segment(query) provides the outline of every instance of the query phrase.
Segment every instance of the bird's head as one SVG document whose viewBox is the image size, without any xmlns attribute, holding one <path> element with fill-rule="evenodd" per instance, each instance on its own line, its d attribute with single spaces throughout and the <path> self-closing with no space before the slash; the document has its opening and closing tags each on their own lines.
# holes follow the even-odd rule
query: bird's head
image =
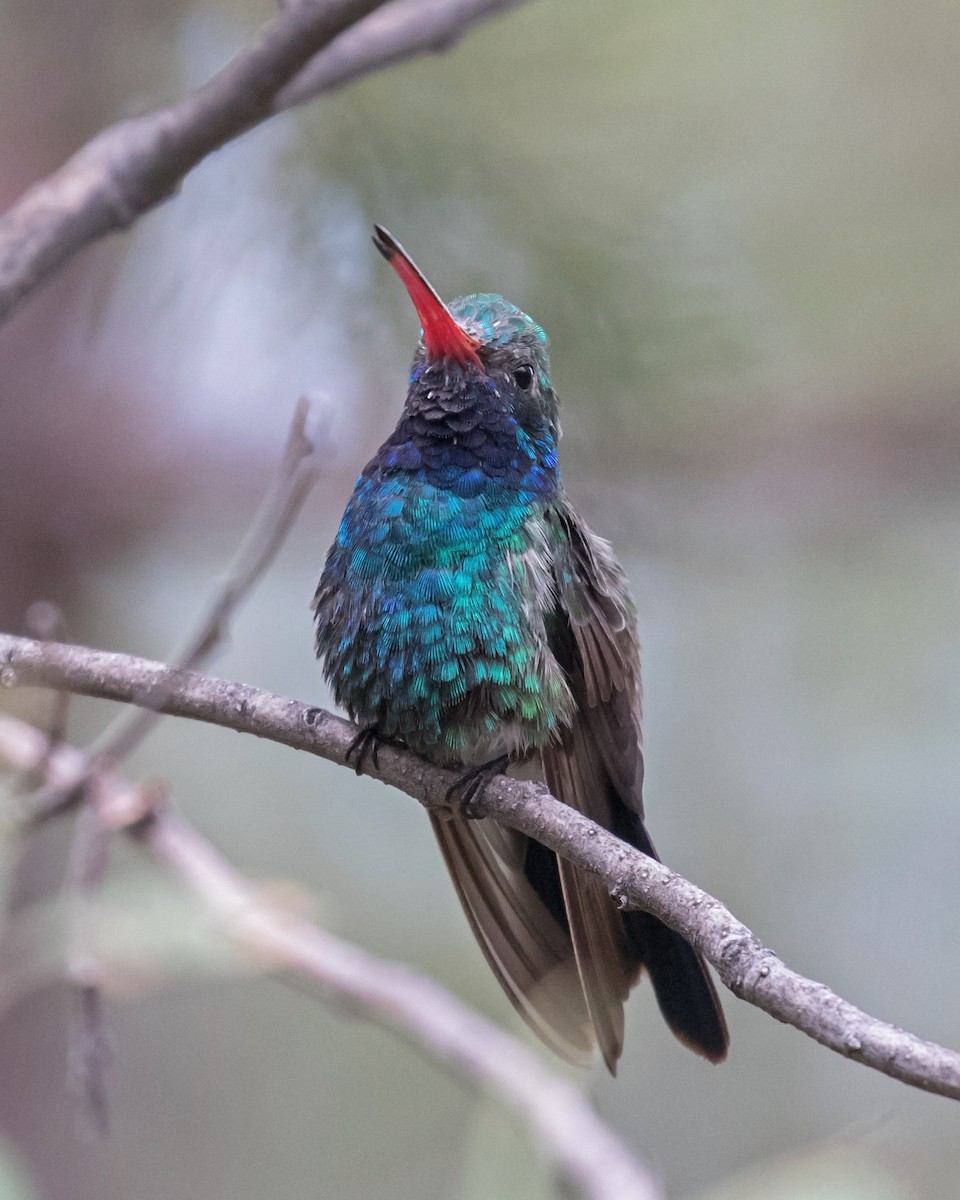
<svg viewBox="0 0 960 1200">
<path fill-rule="evenodd" d="M 557 399 L 552 387 L 546 334 L 529 316 L 497 294 L 475 294 L 455 299 L 448 307 L 400 244 L 383 227 L 375 226 L 374 243 L 403 281 L 420 318 L 422 332 L 413 361 L 407 407 L 425 410 L 438 403 L 456 410 L 457 405 L 507 414 L 529 437 L 549 439 L 554 446 L 559 435 Z"/>
</svg>

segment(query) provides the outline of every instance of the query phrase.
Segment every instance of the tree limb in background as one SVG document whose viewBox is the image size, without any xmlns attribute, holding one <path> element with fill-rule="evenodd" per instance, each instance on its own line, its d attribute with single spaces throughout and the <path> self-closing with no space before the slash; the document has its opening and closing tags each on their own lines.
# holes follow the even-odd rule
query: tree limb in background
<svg viewBox="0 0 960 1200">
<path fill-rule="evenodd" d="M 206 663 L 227 640 L 229 624 L 239 606 L 273 561 L 286 538 L 321 470 L 321 447 L 316 446 L 307 433 L 311 405 L 305 396 L 297 404 L 280 464 L 254 519 L 224 575 L 220 586 L 184 647 L 173 659 L 179 668 L 194 670 Z M 88 750 L 91 759 L 105 759 L 115 764 L 129 755 L 148 733 L 158 718 L 165 700 L 165 688 L 160 684 L 137 701 L 139 709 L 124 713 L 108 726 Z"/>
<path fill-rule="evenodd" d="M 372 72 L 426 52 L 440 52 L 450 49 L 477 22 L 518 5 L 522 0 L 393 0 L 342 34 L 316 57 L 277 95 L 277 108 L 286 108 L 302 104 L 317 96 L 352 82 Z"/>
<path fill-rule="evenodd" d="M 488 786 L 477 806 L 481 814 L 531 836 L 583 869 L 597 874 L 620 901 L 649 911 L 687 938 L 710 962 L 730 991 L 836 1052 L 922 1090 L 960 1100 L 960 1054 L 865 1014 L 823 985 L 793 972 L 715 898 L 553 798 L 542 786 L 498 777 Z M 135 704 L 143 689 L 161 682 L 170 692 L 162 711 L 258 736 L 344 764 L 358 727 L 320 709 L 252 687 L 170 669 L 156 662 L 84 647 L 42 643 L 0 633 L 0 685 L 65 688 L 76 693 Z M 448 807 L 447 793 L 457 776 L 405 751 L 385 745 L 379 749 L 378 764 L 367 761 L 364 772 L 403 790 L 430 808 Z"/>
<path fill-rule="evenodd" d="M 384 64 L 454 41 L 458 30 L 508 6 L 505 0 L 445 0 L 404 0 L 396 14 L 364 32 L 365 21 L 384 0 L 298 0 L 265 28 L 258 39 L 199 89 L 172 105 L 104 129 L 48 178 L 32 186 L 0 219 L 0 323 L 10 316 L 19 303 L 82 248 L 110 233 L 127 228 L 143 214 L 174 194 L 184 177 L 209 154 L 281 110 Z M 282 104 L 277 99 L 314 57 L 348 29 L 357 36 L 318 69 L 322 82 L 300 96 L 289 94 Z"/>
<path fill-rule="evenodd" d="M 30 604 L 25 615 L 25 625 L 28 633 L 39 640 L 65 642 L 68 637 L 65 617 L 59 607 L 51 602 L 41 600 Z M 46 721 L 41 726 L 46 734 L 50 745 L 55 746 L 65 738 L 66 733 L 71 695 L 67 690 L 59 690 L 54 693 Z"/>
<path fill-rule="evenodd" d="M 662 1200 L 662 1192 L 647 1172 L 605 1126 L 579 1090 L 544 1065 L 533 1051 L 451 995 L 433 980 L 402 965 L 381 960 L 294 914 L 269 903 L 187 822 L 171 813 L 157 795 L 119 779 L 113 772 L 98 776 L 98 793 L 82 815 L 101 822 L 105 829 L 125 829 L 202 901 L 234 943 L 260 966 L 275 972 L 290 972 L 348 1005 L 350 1011 L 388 1027 L 492 1094 L 518 1115 L 565 1181 L 588 1200 Z M 45 769 L 52 787 L 89 773 L 92 765 L 86 755 L 64 744 L 53 748 L 39 731 L 16 718 L 0 716 L 0 757 L 18 769 Z"/>
<path fill-rule="evenodd" d="M 69 1039 L 69 1077 L 73 1092 L 82 1099 L 96 1129 L 105 1134 L 108 1126 L 105 1073 L 108 1057 L 96 947 L 96 900 L 108 869 L 110 854 L 109 832 L 95 816 L 88 792 L 102 785 L 102 767 L 113 766 L 129 755 L 152 729 L 169 695 L 161 682 L 143 692 L 136 707 L 122 712 L 87 750 L 87 772 L 65 788 L 47 785 L 26 800 L 33 814 L 31 824 L 86 798 L 77 822 L 65 887 L 73 907 L 68 975 L 75 988 L 71 1010 Z M 311 408 L 305 397 L 297 403 L 281 462 L 253 521 L 207 609 L 174 662 L 186 670 L 203 666 L 226 640 L 234 612 L 273 561 L 320 472 L 320 454 L 306 430 Z M 63 739 L 61 727 L 57 735 L 48 737 L 50 747 Z M 57 699 L 67 699 L 69 692 L 60 690 Z"/>
<path fill-rule="evenodd" d="M 64 889 L 70 904 L 66 974 L 71 987 L 68 1032 L 68 1084 L 70 1092 L 79 1100 L 95 1131 L 105 1136 L 109 1129 L 106 1074 L 109 1057 L 109 1040 L 104 1017 L 102 991 L 102 971 L 98 950 L 97 900 L 109 865 L 110 853 L 109 836 L 98 819 L 96 791 L 102 787 L 100 779 L 87 773 L 74 791 L 86 799 L 76 821 Z"/>
<path fill-rule="evenodd" d="M 66 970 L 71 987 L 68 1023 L 68 1089 L 79 1098 L 95 1132 L 105 1135 L 109 1130 L 106 1073 L 109 1050 L 99 980 L 99 967 L 96 951 L 96 923 L 94 903 L 109 862 L 109 843 L 91 807 L 85 804 L 78 819 L 71 848 L 65 890 L 70 902 L 70 913 Z M 91 780 L 82 776 L 65 791 L 47 786 L 46 759 L 65 741 L 71 692 L 62 689 L 55 691 L 44 731 L 47 747 L 44 759 L 30 774 L 37 787 L 30 796 L 31 809 L 57 811 L 85 795 Z M 28 629 L 41 641 L 63 641 L 66 636 L 66 620 L 57 606 L 44 600 L 32 603 L 24 617 Z M 136 709 L 135 715 L 142 719 L 145 714 Z"/>
</svg>

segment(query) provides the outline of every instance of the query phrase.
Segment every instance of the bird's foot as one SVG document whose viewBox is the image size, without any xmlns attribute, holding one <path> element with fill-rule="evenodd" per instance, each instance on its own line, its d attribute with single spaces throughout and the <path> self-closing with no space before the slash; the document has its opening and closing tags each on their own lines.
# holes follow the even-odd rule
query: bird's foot
<svg viewBox="0 0 960 1200">
<path fill-rule="evenodd" d="M 502 755 L 488 762 L 469 769 L 447 790 L 446 799 L 457 813 L 467 819 L 480 819 L 483 814 L 478 811 L 477 806 L 491 780 L 504 772 L 510 761 L 509 755 Z"/>
<path fill-rule="evenodd" d="M 378 735 L 374 726 L 368 725 L 362 728 L 351 742 L 345 754 L 345 761 L 347 765 L 352 765 L 357 775 L 362 775 L 366 763 L 369 759 L 377 771 L 379 771 L 379 749 L 383 740 Z"/>
</svg>

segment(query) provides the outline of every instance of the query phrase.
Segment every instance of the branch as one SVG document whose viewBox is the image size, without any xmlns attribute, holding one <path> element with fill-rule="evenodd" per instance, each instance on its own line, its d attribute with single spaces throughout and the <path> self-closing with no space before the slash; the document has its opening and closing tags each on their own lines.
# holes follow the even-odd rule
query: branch
<svg viewBox="0 0 960 1200">
<path fill-rule="evenodd" d="M 106 1080 L 109 1045 L 105 1026 L 96 952 L 96 928 L 94 900 L 109 865 L 109 839 L 98 821 L 92 804 L 85 804 L 77 821 L 70 853 L 66 889 L 70 904 L 67 957 L 67 974 L 70 985 L 68 1028 L 68 1088 L 81 1102 L 93 1131 L 105 1136 L 109 1128 Z M 62 791 L 46 787 L 49 756 L 65 741 L 71 694 L 62 689 L 55 691 L 45 731 L 46 751 L 36 770 L 30 773 L 42 786 L 29 797 L 33 810 L 59 810 L 68 798 Z M 27 629 L 42 641 L 63 641 L 66 636 L 66 623 L 62 612 L 50 602 L 38 601 L 29 606 L 26 615 Z M 81 799 L 91 783 L 84 778 L 69 787 L 69 799 Z M 141 721 L 147 714 L 135 709 L 132 714 Z"/>
<path fill-rule="evenodd" d="M 315 445 L 306 431 L 311 406 L 303 396 L 297 403 L 281 461 L 253 521 L 206 610 L 181 651 L 173 656 L 178 668 L 195 670 L 206 664 L 217 649 L 228 639 L 230 623 L 237 609 L 274 560 L 320 473 L 322 447 Z M 152 694 L 140 697 L 137 702 L 139 709 L 126 711 L 107 727 L 88 752 L 92 760 L 103 759 L 115 763 L 129 755 L 151 730 L 166 698 L 162 684 Z"/>
<path fill-rule="evenodd" d="M 96 899 L 108 869 L 111 849 L 109 833 L 93 813 L 88 791 L 99 786 L 104 765 L 114 766 L 133 751 L 154 726 L 167 696 L 162 684 L 112 721 L 87 751 L 86 775 L 70 781 L 67 787 L 51 787 L 48 782 L 25 800 L 33 824 L 86 798 L 76 826 L 70 857 L 66 891 L 73 908 L 69 975 L 73 984 L 69 1040 L 71 1089 L 86 1102 L 84 1107 L 98 1133 L 108 1131 L 105 1073 L 108 1056 L 101 995 L 98 985 Z M 295 408 L 282 459 L 253 521 L 218 588 L 175 661 L 178 667 L 192 670 L 204 666 L 229 636 L 229 626 L 236 609 L 273 561 L 320 472 L 320 453 L 306 430 L 311 405 L 302 397 Z M 28 620 L 42 640 L 64 638 L 63 616 L 50 604 L 37 603 L 28 612 Z M 47 745 L 54 746 L 63 740 L 69 692 L 58 690 Z"/>
<path fill-rule="evenodd" d="M 0 219 L 0 323 L 10 316 L 19 303 L 82 248 L 112 232 L 128 228 L 139 217 L 175 193 L 184 177 L 212 152 L 280 111 L 368 72 L 421 51 L 451 44 L 461 30 L 488 14 L 507 7 L 510 0 L 399 0 L 369 25 L 384 0 L 299 0 L 263 30 L 258 40 L 200 88 L 174 104 L 138 118 L 117 123 L 100 132 L 48 178 L 32 186 Z M 319 52 L 324 50 L 303 87 L 298 87 L 300 73 Z M 340 45 L 343 32 L 349 30 L 350 40 Z"/>
<path fill-rule="evenodd" d="M 487 17 L 517 6 L 522 0 L 393 0 L 336 39 L 327 49 L 316 55 L 307 67 L 277 97 L 277 108 L 293 107 L 358 79 L 372 72 L 425 52 L 441 52 L 449 49 L 466 34 L 471 26 Z"/>
<path fill-rule="evenodd" d="M 80 1100 L 94 1131 L 105 1136 L 109 1129 L 106 1074 L 109 1057 L 109 1042 L 104 1019 L 101 987 L 102 973 L 97 950 L 97 922 L 96 901 L 109 865 L 110 842 L 108 833 L 98 819 L 94 795 L 103 785 L 98 777 L 85 778 L 76 790 L 84 789 L 87 801 L 79 813 L 70 854 L 65 890 L 71 909 L 67 954 L 67 978 L 71 985 L 68 1033 L 68 1082 L 70 1091 Z M 47 757 L 58 748 L 47 742 Z"/>
<path fill-rule="evenodd" d="M 649 911 L 687 938 L 708 959 L 730 991 L 844 1056 L 918 1088 L 960 1100 L 960 1054 L 865 1014 L 824 986 L 791 970 L 716 899 L 553 798 L 542 786 L 498 777 L 488 786 L 478 806 L 482 814 L 533 837 L 576 865 L 599 876 L 619 901 Z M 251 687 L 187 672 L 172 672 L 159 663 L 83 647 L 46 643 L 0 634 L 0 685 L 65 688 L 76 693 L 134 704 L 146 688 L 161 685 L 169 690 L 164 712 L 246 732 L 343 764 L 357 731 L 354 725 L 320 709 Z M 379 766 L 367 762 L 364 772 L 403 790 L 431 809 L 447 807 L 446 793 L 456 776 L 401 749 L 385 746 L 379 752 Z"/>
<path fill-rule="evenodd" d="M 61 610 L 50 601 L 36 601 L 29 606 L 25 615 L 25 624 L 27 632 L 41 641 L 66 641 L 68 635 L 65 618 Z M 54 695 L 44 731 L 51 746 L 55 746 L 65 738 L 69 711 L 70 693 L 65 691 L 57 691 Z"/>
<path fill-rule="evenodd" d="M 599 1119 L 579 1090 L 543 1065 L 534 1052 L 452 996 L 432 980 L 404 966 L 376 958 L 290 912 L 269 904 L 190 824 L 170 812 L 157 795 L 129 784 L 107 769 L 100 777 L 96 806 L 83 812 L 108 828 L 124 828 L 203 902 L 233 941 L 260 966 L 293 973 L 348 1004 L 351 1011 L 396 1031 L 476 1084 L 487 1089 L 521 1117 L 565 1180 L 589 1200 L 661 1200 L 663 1194 L 649 1175 Z M 0 716 L 0 757 L 21 769 L 45 768 L 52 787 L 90 771 L 90 759 L 66 744 L 52 747 L 38 730 L 14 718 Z"/>
</svg>

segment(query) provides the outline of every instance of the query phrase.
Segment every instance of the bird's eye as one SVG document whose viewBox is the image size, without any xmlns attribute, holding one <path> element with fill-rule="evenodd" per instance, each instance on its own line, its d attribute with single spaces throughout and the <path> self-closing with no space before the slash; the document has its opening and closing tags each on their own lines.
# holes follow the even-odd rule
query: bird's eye
<svg viewBox="0 0 960 1200">
<path fill-rule="evenodd" d="M 531 366 L 525 364 L 520 366 L 513 372 L 514 378 L 519 388 L 525 391 L 530 389 L 534 379 L 534 372 Z"/>
</svg>

